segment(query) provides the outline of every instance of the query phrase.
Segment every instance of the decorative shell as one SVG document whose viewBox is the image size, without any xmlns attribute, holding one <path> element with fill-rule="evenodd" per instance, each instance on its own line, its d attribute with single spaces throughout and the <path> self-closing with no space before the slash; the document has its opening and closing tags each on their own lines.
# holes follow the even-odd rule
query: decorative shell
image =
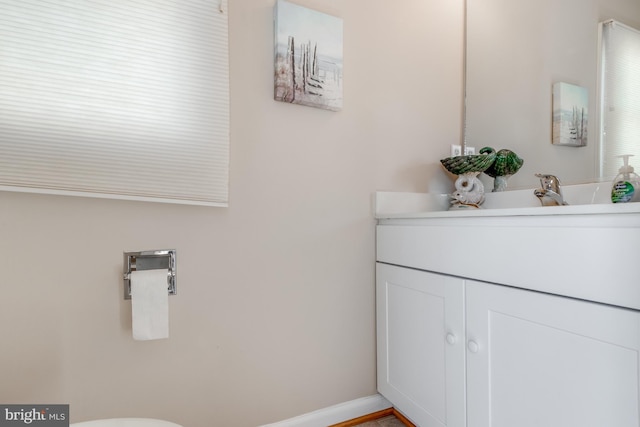
<svg viewBox="0 0 640 427">
<path fill-rule="evenodd" d="M 483 172 L 492 165 L 496 157 L 496 153 L 494 149 L 490 147 L 485 147 L 480 150 L 480 154 L 476 155 L 457 156 L 445 158 L 440 161 L 445 168 L 450 172 L 456 175 L 460 175 L 472 172 Z"/>
<path fill-rule="evenodd" d="M 524 160 L 518 157 L 513 151 L 506 149 L 501 149 L 496 153 L 495 160 L 491 166 L 483 172 L 493 178 L 500 176 L 510 176 L 514 174 L 522 167 Z"/>
</svg>

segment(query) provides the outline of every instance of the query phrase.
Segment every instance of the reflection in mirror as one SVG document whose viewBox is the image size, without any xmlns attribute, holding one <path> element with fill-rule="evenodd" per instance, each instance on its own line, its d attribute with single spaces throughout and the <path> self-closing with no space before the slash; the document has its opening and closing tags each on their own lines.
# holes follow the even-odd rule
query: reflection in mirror
<svg viewBox="0 0 640 427">
<path fill-rule="evenodd" d="M 613 20 L 609 20 L 601 24 L 600 32 L 601 36 L 601 49 L 600 82 L 602 101 L 599 105 L 602 129 L 600 143 L 601 160 L 599 177 L 615 176 L 622 165 L 621 156 L 626 155 L 634 156 L 630 163 L 640 170 L 640 31 Z"/>
<path fill-rule="evenodd" d="M 613 18 L 633 27 L 640 28 L 640 1 L 633 0 L 467 0 L 465 118 L 465 144 L 474 147 L 490 146 L 496 149 L 511 149 L 524 159 L 524 164 L 520 171 L 509 180 L 509 189 L 532 188 L 538 183 L 534 173 L 548 173 L 558 176 L 563 184 L 590 182 L 598 179 L 599 165 L 597 114 L 598 22 Z M 584 148 L 552 145 L 552 87 L 555 82 L 564 82 L 588 88 L 588 110 L 587 144 Z M 486 184 L 491 185 L 491 179 L 485 176 Z"/>
</svg>

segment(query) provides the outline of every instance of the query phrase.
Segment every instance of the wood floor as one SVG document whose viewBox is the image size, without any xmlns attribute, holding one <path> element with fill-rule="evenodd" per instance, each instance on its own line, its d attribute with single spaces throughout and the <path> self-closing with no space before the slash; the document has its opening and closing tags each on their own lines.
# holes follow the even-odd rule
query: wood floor
<svg viewBox="0 0 640 427">
<path fill-rule="evenodd" d="M 328 427 L 416 427 L 411 422 L 393 408 L 383 410 L 351 420 L 330 426 Z"/>
<path fill-rule="evenodd" d="M 392 415 L 388 416 L 371 421 L 367 421 L 361 424 L 357 424 L 358 427 L 405 427 L 406 425 L 396 417 Z"/>
</svg>

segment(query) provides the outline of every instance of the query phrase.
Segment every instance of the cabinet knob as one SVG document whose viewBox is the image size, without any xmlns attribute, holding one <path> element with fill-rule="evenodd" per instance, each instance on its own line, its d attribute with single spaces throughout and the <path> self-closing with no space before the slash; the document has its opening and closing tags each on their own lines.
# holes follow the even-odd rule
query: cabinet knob
<svg viewBox="0 0 640 427">
<path fill-rule="evenodd" d="M 446 341 L 450 344 L 452 345 L 456 343 L 457 341 L 457 337 L 452 333 L 447 333 L 446 336 Z"/>
<path fill-rule="evenodd" d="M 472 340 L 469 340 L 468 343 L 468 350 L 473 353 L 477 353 L 479 351 L 479 347 L 478 343 Z"/>
</svg>

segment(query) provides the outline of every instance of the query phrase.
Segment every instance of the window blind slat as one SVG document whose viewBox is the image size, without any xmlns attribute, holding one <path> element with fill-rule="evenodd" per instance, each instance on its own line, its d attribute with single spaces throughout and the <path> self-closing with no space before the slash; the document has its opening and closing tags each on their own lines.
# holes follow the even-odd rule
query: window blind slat
<svg viewBox="0 0 640 427">
<path fill-rule="evenodd" d="M 228 200 L 229 124 L 228 55 L 227 15 L 219 12 L 219 3 L 210 1 L 136 0 L 0 0 L 0 164 L 0 186 L 6 189 L 40 189 L 45 192 L 131 198 L 225 206 Z"/>
</svg>

